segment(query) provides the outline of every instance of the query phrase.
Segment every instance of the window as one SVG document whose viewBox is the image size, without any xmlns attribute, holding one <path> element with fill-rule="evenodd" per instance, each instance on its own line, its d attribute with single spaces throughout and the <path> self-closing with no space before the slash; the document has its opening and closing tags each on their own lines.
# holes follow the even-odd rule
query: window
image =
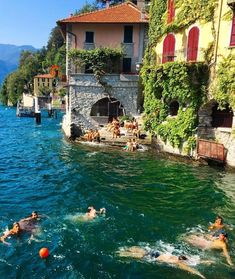
<svg viewBox="0 0 235 279">
<path fill-rule="evenodd" d="M 168 24 L 172 22 L 174 20 L 175 12 L 174 4 L 174 0 L 168 0 L 168 15 L 167 22 Z"/>
<path fill-rule="evenodd" d="M 132 43 L 133 41 L 133 26 L 124 26 L 124 43 Z"/>
<path fill-rule="evenodd" d="M 176 116 L 178 113 L 179 107 L 179 103 L 176 101 L 174 101 L 170 103 L 169 108 L 169 112 L 171 116 Z"/>
<path fill-rule="evenodd" d="M 92 66 L 91 64 L 86 64 L 85 67 L 85 73 L 90 74 L 94 73 L 93 72 L 91 65 Z"/>
<path fill-rule="evenodd" d="M 123 72 L 126 73 L 130 73 L 131 71 L 131 58 L 123 58 Z"/>
<path fill-rule="evenodd" d="M 225 109 L 221 110 L 218 108 L 218 104 L 215 104 L 213 108 L 212 109 L 212 115 L 211 113 L 212 121 L 212 127 L 216 128 L 219 127 L 223 127 L 230 128 L 232 127 L 233 119 L 233 112 L 231 108 L 230 108 L 228 104 L 226 105 Z"/>
<path fill-rule="evenodd" d="M 94 32 L 87 32 L 89 31 L 85 32 L 85 43 L 94 43 Z"/>
<path fill-rule="evenodd" d="M 187 61 L 197 61 L 198 50 L 199 36 L 199 29 L 198 27 L 194 27 L 190 29 L 188 37 L 187 55 Z"/>
<path fill-rule="evenodd" d="M 235 46 L 235 12 L 233 15 L 232 24 L 231 33 L 230 42 L 230 46 Z"/>
<path fill-rule="evenodd" d="M 174 61 L 175 49 L 175 38 L 173 34 L 168 34 L 164 40 L 163 44 L 163 48 L 162 63 L 165 63 L 170 61 Z"/>
</svg>

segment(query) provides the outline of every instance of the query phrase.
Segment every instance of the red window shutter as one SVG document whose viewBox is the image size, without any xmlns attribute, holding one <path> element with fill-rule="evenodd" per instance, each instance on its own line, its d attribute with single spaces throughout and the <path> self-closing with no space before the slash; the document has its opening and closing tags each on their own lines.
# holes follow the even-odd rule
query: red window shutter
<svg viewBox="0 0 235 279">
<path fill-rule="evenodd" d="M 167 22 L 168 24 L 172 22 L 174 18 L 175 14 L 174 1 L 175 0 L 168 0 L 168 15 Z"/>
<path fill-rule="evenodd" d="M 230 46 L 235 46 L 235 14 L 234 12 L 232 23 L 231 35 L 230 40 Z"/>
<path fill-rule="evenodd" d="M 163 44 L 163 48 L 162 63 L 168 62 L 170 61 L 174 61 L 175 49 L 175 38 L 173 34 L 168 34 L 164 40 Z"/>
<path fill-rule="evenodd" d="M 198 50 L 199 36 L 199 28 L 197 27 L 193 27 L 189 32 L 188 38 L 187 55 L 187 61 L 197 61 Z"/>
</svg>

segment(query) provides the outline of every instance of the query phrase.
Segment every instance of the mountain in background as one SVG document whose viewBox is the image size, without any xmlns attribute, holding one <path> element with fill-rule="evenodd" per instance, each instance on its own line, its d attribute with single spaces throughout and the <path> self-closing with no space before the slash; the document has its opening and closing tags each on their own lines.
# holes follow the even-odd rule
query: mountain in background
<svg viewBox="0 0 235 279">
<path fill-rule="evenodd" d="M 33 51 L 33 52 L 38 50 L 33 47 L 34 46 L 27 45 L 19 46 L 7 44 L 0 44 L 0 86 L 6 76 L 10 73 L 17 69 L 19 61 L 20 53 L 24 50 Z"/>
</svg>

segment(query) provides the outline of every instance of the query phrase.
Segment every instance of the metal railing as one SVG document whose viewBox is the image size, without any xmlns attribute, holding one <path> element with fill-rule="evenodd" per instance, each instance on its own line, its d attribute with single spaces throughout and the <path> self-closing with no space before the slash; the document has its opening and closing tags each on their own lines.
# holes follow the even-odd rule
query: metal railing
<svg viewBox="0 0 235 279">
<path fill-rule="evenodd" d="M 205 55 L 205 49 L 203 48 L 193 49 L 185 48 L 183 49 L 176 50 L 173 52 L 169 52 L 164 54 L 165 61 L 169 62 L 169 61 L 188 62 L 203 62 L 206 60 Z M 163 56 L 163 53 L 157 53 L 156 57 L 158 65 L 162 63 Z M 196 59 L 191 60 L 187 61 L 188 59 L 188 57 L 192 57 L 195 51 L 197 51 L 197 55 Z"/>
</svg>

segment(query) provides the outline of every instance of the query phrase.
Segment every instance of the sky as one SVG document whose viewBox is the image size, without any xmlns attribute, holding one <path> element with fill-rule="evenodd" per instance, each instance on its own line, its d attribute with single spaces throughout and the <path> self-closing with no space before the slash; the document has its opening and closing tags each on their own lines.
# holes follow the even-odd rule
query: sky
<svg viewBox="0 0 235 279">
<path fill-rule="evenodd" d="M 77 10 L 83 6 L 86 2 L 86 0 L 0 0 L 0 44 L 12 44 L 20 46 L 23 45 L 31 45 L 36 48 L 40 48 L 46 45 L 52 28 L 56 26 L 56 21 L 68 17 Z M 94 1 L 87 1 L 89 3 Z"/>
</svg>

